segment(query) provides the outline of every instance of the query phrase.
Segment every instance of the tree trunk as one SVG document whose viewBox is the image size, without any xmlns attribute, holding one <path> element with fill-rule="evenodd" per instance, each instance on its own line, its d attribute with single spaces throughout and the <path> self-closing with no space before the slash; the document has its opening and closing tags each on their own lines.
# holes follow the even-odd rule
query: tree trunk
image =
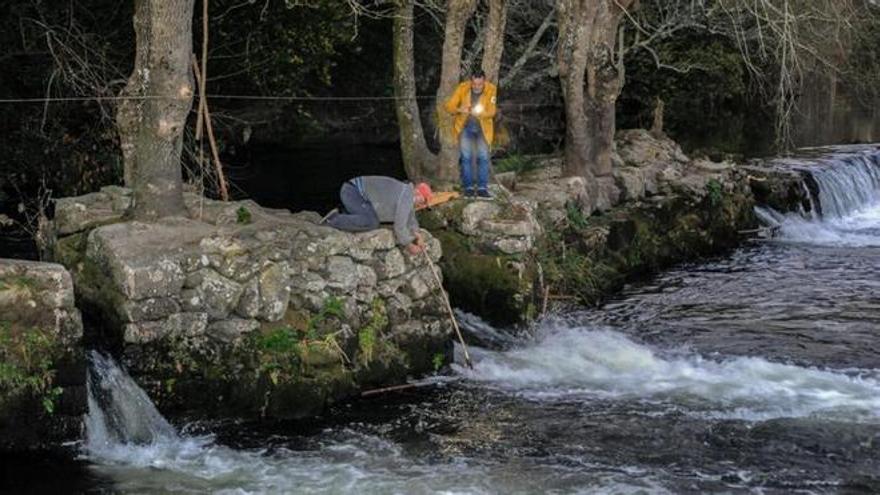
<svg viewBox="0 0 880 495">
<path fill-rule="evenodd" d="M 585 108 L 584 83 L 587 59 L 587 38 L 592 27 L 588 21 L 591 17 L 587 7 L 581 0 L 558 0 L 557 8 L 559 36 L 557 50 L 559 74 L 564 102 L 566 122 L 563 173 L 567 176 L 576 176 L 587 177 L 591 175 L 591 168 L 588 159 L 588 149 L 589 133 Z"/>
<path fill-rule="evenodd" d="M 427 146 L 420 118 L 415 78 L 413 36 L 413 27 L 414 17 L 413 0 L 396 0 L 393 33 L 393 49 L 395 108 L 400 132 L 401 148 L 404 166 L 409 179 L 413 181 L 419 180 L 430 174 L 434 158 Z"/>
<path fill-rule="evenodd" d="M 461 59 L 464 42 L 466 25 L 476 6 L 476 0 L 447 0 L 446 14 L 440 83 L 438 88 L 436 102 L 437 122 L 440 138 L 441 147 L 438 166 L 433 178 L 440 183 L 454 183 L 457 177 L 458 145 L 455 139 L 453 128 L 454 117 L 448 114 L 443 107 L 445 101 L 449 98 L 459 82 L 461 77 Z"/>
<path fill-rule="evenodd" d="M 611 160 L 615 128 L 615 106 L 622 87 L 624 74 L 622 63 L 615 51 L 619 23 L 625 13 L 624 9 L 634 8 L 635 0 L 558 0 L 557 9 L 559 36 L 557 51 L 560 78 L 565 102 L 566 129 L 564 174 L 570 176 L 606 176 L 612 173 Z"/>
<path fill-rule="evenodd" d="M 665 136 L 664 129 L 664 124 L 665 102 L 661 97 L 657 96 L 655 99 L 655 104 L 653 112 L 653 122 L 650 131 L 651 135 L 657 138 L 661 138 Z"/>
<path fill-rule="evenodd" d="M 484 37 L 482 67 L 487 79 L 493 83 L 498 84 L 499 80 L 499 75 L 504 44 L 504 35 L 505 31 L 508 0 L 489 0 L 489 10 L 488 19 L 483 33 Z"/>
<path fill-rule="evenodd" d="M 133 189 L 132 217 L 139 219 L 153 219 L 183 212 L 181 157 L 184 125 L 192 104 L 193 84 L 190 63 L 192 48 L 192 25 L 194 0 L 135 0 L 134 26 L 137 46 L 134 69 L 121 95 L 131 97 L 118 106 L 117 123 L 124 160 L 126 185 Z"/>
</svg>

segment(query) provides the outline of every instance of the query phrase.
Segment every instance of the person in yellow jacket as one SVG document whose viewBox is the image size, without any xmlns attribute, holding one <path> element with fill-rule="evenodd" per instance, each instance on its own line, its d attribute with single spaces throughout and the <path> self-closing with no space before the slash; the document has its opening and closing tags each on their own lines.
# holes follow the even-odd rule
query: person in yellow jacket
<svg viewBox="0 0 880 495">
<path fill-rule="evenodd" d="M 472 75 L 470 80 L 460 83 L 452 95 L 445 103 L 445 110 L 455 116 L 453 127 L 454 137 L 458 140 L 460 148 L 460 174 L 462 187 L 466 197 L 478 196 L 484 198 L 491 198 L 488 188 L 490 149 L 494 136 L 493 119 L 496 114 L 497 87 L 486 80 L 484 72 L 478 69 Z M 477 183 L 475 187 L 473 179 L 472 160 L 475 153 L 477 161 Z"/>
</svg>

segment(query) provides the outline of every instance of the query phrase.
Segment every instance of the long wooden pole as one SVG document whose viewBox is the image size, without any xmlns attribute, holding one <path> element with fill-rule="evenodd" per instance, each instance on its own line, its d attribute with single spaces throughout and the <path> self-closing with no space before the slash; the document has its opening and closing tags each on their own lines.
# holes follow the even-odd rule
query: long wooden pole
<svg viewBox="0 0 880 495">
<path fill-rule="evenodd" d="M 449 297 L 443 286 L 435 265 L 433 261 L 428 254 L 426 245 L 422 252 L 425 257 L 444 300 L 448 312 L 457 336 L 462 347 L 466 365 L 471 369 L 473 369 L 473 365 L 469 355 L 468 349 L 461 332 L 449 299 Z"/>
<path fill-rule="evenodd" d="M 229 200 L 228 190 L 226 181 L 219 155 L 218 149 L 207 104 L 206 96 L 204 93 L 200 95 L 200 103 L 199 107 L 200 113 L 203 117 L 203 124 L 205 128 L 213 158 L 218 179 L 221 199 L 225 202 Z M 195 55 L 193 55 L 192 60 L 193 69 L 200 88 L 204 88 L 203 84 L 205 80 L 204 76 L 201 72 Z"/>
</svg>

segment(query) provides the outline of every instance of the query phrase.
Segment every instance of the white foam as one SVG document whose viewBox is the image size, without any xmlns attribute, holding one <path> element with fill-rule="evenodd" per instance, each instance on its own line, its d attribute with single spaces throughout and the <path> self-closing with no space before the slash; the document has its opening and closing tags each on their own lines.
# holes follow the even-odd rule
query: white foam
<svg viewBox="0 0 880 495">
<path fill-rule="evenodd" d="M 474 349 L 475 369 L 456 368 L 464 376 L 492 387 L 539 400 L 556 399 L 627 399 L 661 401 L 687 412 L 710 416 L 758 420 L 782 417 L 824 416 L 851 421 L 878 421 L 880 410 L 880 382 L 869 376 L 851 376 L 837 372 L 771 362 L 757 357 L 741 357 L 715 361 L 693 353 L 665 356 L 616 332 L 569 326 L 561 322 L 545 323 L 537 342 L 514 350 L 499 352 Z"/>
<path fill-rule="evenodd" d="M 756 207 L 756 213 L 763 222 L 776 228 L 775 239 L 784 242 L 840 247 L 880 247 L 880 154 L 875 150 L 864 150 L 845 154 L 834 155 L 820 160 L 791 164 L 810 175 L 818 187 L 817 198 L 812 198 L 814 210 L 809 214 L 799 213 L 782 214 L 768 207 Z M 821 208 L 822 215 L 816 214 L 816 208 Z"/>
<path fill-rule="evenodd" d="M 841 247 L 880 247 L 880 204 L 875 204 L 841 218 L 835 218 L 823 220 L 809 219 L 793 213 L 784 215 L 765 207 L 756 209 L 756 213 L 764 222 L 777 228 L 774 238 L 779 241 L 791 243 Z"/>
<path fill-rule="evenodd" d="M 304 451 L 283 448 L 238 450 L 219 445 L 209 436 L 190 436 L 176 433 L 126 373 L 109 358 L 93 354 L 89 388 L 88 432 L 82 455 L 93 463 L 92 469 L 113 480 L 116 491 L 137 493 L 211 493 L 226 494 L 281 493 L 484 494 L 520 491 L 539 492 L 558 474 L 552 466 L 516 466 L 509 470 L 502 465 L 458 458 L 412 457 L 397 444 L 377 437 L 349 430 L 325 432 L 323 446 Z M 636 493 L 651 480 L 636 480 L 606 470 L 602 472 L 569 473 L 575 486 L 584 488 L 584 493 Z"/>
</svg>

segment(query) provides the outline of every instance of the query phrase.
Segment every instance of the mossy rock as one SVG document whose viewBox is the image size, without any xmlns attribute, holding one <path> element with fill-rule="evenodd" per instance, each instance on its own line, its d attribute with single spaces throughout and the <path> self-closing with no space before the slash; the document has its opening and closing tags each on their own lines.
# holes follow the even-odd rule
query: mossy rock
<svg viewBox="0 0 880 495">
<path fill-rule="evenodd" d="M 521 277 L 508 267 L 509 262 L 521 262 L 520 257 L 512 256 L 481 254 L 477 249 L 468 246 L 466 237 L 451 230 L 443 230 L 433 233 L 442 243 L 444 255 L 440 263 L 444 277 L 444 284 L 449 293 L 453 306 L 477 314 L 491 322 L 501 324 L 517 323 L 523 320 L 530 293 L 530 278 L 526 276 Z"/>
</svg>

